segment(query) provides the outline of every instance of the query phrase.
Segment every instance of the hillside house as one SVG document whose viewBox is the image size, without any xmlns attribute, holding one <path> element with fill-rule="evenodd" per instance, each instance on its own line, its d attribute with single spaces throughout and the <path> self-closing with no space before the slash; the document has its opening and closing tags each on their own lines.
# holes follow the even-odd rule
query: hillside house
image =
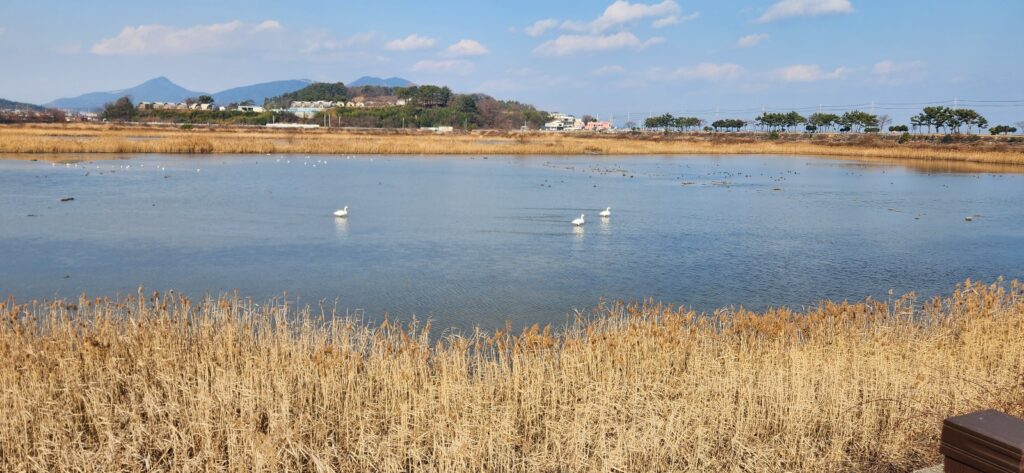
<svg viewBox="0 0 1024 473">
<path fill-rule="evenodd" d="M 544 125 L 544 130 L 549 131 L 578 131 L 584 129 L 584 124 L 582 120 L 574 116 L 560 113 L 552 113 L 552 120 L 548 122 Z"/>
</svg>

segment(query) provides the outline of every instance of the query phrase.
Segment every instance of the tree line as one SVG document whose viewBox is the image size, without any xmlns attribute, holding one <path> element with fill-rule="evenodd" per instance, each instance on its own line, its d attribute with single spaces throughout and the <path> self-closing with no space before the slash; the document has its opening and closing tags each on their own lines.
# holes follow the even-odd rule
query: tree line
<svg viewBox="0 0 1024 473">
<path fill-rule="evenodd" d="M 749 125 L 755 126 L 758 130 L 770 132 L 786 132 L 803 125 L 804 131 L 812 133 L 826 131 L 875 133 L 880 131 L 892 121 L 888 115 L 878 115 L 859 110 L 851 110 L 841 114 L 817 112 L 805 117 L 796 111 L 784 112 L 764 112 L 751 123 L 741 119 L 719 119 L 704 127 L 705 121 L 697 117 L 675 117 L 670 114 L 665 114 L 644 119 L 644 128 L 667 131 L 687 131 L 703 127 L 703 131 L 741 131 Z M 988 128 L 988 120 L 974 109 L 939 107 L 925 107 L 920 114 L 911 117 L 910 122 L 915 132 L 926 126 L 928 133 L 934 131 L 957 134 L 966 129 L 967 133 Z M 991 134 L 1017 133 L 1017 128 L 1004 125 L 999 125 L 989 128 Z M 905 133 L 912 130 L 906 124 L 888 126 L 888 131 Z"/>
</svg>

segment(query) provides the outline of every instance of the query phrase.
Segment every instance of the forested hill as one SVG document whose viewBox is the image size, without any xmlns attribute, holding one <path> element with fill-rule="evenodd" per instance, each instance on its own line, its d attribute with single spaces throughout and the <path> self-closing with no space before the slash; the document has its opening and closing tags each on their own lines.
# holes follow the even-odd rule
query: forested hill
<svg viewBox="0 0 1024 473">
<path fill-rule="evenodd" d="M 524 125 L 534 128 L 542 126 L 548 119 L 548 113 L 538 110 L 534 106 L 512 101 L 498 100 L 483 94 L 459 94 L 444 86 L 426 85 L 402 87 L 363 86 L 349 87 L 339 83 L 316 83 L 299 90 L 268 99 L 265 104 L 269 108 L 288 108 L 293 101 L 322 101 L 363 103 L 365 107 L 337 107 L 323 112 L 331 116 L 332 122 L 342 126 L 381 127 L 422 127 L 445 126 L 498 129 L 514 129 Z"/>
<path fill-rule="evenodd" d="M 38 105 L 31 104 L 12 101 L 0 98 L 0 110 L 18 110 L 41 111 L 46 110 L 46 108 Z"/>
</svg>

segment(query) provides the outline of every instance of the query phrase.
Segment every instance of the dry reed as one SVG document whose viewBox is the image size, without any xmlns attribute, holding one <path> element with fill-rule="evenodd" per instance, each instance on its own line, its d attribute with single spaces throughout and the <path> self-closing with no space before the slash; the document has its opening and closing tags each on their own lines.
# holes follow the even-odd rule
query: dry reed
<svg viewBox="0 0 1024 473">
<path fill-rule="evenodd" d="M 271 471 L 903 471 L 936 462 L 940 419 L 952 414 L 993 407 L 1018 415 L 1024 413 L 1024 286 L 1016 282 L 985 286 L 966 282 L 948 298 L 916 303 L 912 295 L 886 302 L 826 303 L 805 312 L 724 310 L 709 316 L 653 304 L 599 306 L 596 316 L 554 331 L 533 327 L 515 335 L 503 331 L 429 338 L 429 328 L 389 323 L 374 325 L 277 303 L 259 305 L 232 297 L 194 302 L 179 296 L 140 296 L 120 301 L 88 300 L 20 305 L 10 300 L 0 306 L 0 387 L 0 469 L 7 471 Z"/>
<path fill-rule="evenodd" d="M 214 127 L 183 130 L 174 127 L 81 125 L 49 126 L 0 126 L 0 153 L 224 153 L 247 154 L 285 153 L 322 154 L 502 154 L 565 155 L 598 154 L 632 155 L 643 154 L 778 154 L 831 156 L 1024 165 L 1024 146 L 1011 145 L 1007 139 L 989 138 L 973 143 L 944 144 L 925 142 L 896 143 L 893 137 L 855 137 L 793 134 L 777 140 L 718 134 L 671 136 L 652 134 L 638 136 L 622 135 L 490 132 L 440 135 L 392 130 L 341 131 L 337 130 L 281 130 L 277 129 Z"/>
</svg>

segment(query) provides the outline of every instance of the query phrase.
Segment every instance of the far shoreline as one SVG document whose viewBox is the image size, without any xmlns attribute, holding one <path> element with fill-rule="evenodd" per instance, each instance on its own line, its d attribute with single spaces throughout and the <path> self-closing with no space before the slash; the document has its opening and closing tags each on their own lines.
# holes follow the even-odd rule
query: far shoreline
<svg viewBox="0 0 1024 473">
<path fill-rule="evenodd" d="M 1006 170 L 979 169 L 979 172 L 1014 172 L 1019 165 L 1024 172 L 1024 138 L 1013 136 L 954 135 L 844 134 L 832 133 L 782 133 L 773 137 L 763 133 L 569 133 L 487 130 L 439 134 L 415 130 L 367 129 L 272 129 L 257 127 L 197 126 L 187 129 L 170 125 L 123 124 L 76 124 L 53 125 L 0 125 L 0 159 L 38 159 L 44 155 L 175 154 L 196 154 L 423 155 L 510 155 L 582 156 L 589 155 L 779 155 L 848 158 L 860 161 L 938 165 L 955 164 L 998 165 Z"/>
</svg>

